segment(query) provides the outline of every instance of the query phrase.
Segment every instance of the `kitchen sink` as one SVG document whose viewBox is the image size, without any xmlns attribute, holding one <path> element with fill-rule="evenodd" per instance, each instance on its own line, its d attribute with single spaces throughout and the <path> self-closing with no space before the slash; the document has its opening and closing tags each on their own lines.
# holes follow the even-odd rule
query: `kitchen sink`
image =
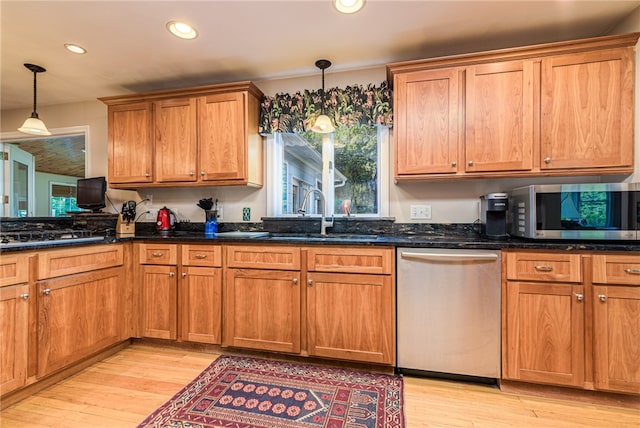
<svg viewBox="0 0 640 428">
<path fill-rule="evenodd" d="M 375 241 L 379 238 L 377 235 L 369 234 L 339 234 L 341 233 L 323 235 L 319 233 L 288 234 L 280 233 L 271 233 L 269 237 L 280 238 L 289 240 L 304 241 L 332 241 L 336 240 L 353 241 L 361 241 L 368 242 Z"/>
</svg>

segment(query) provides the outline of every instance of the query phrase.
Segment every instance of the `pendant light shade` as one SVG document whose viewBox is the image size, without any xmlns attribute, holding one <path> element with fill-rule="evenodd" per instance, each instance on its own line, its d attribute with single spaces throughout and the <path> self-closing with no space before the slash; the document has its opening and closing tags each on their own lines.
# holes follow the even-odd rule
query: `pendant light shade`
<svg viewBox="0 0 640 428">
<path fill-rule="evenodd" d="M 310 128 L 312 132 L 323 133 L 330 133 L 335 131 L 335 128 L 332 123 L 330 118 L 324 114 L 324 70 L 331 66 L 331 62 L 325 59 L 320 60 L 316 61 L 315 65 L 322 70 L 322 76 L 321 109 L 321 115 L 316 118 L 314 125 Z"/>
<path fill-rule="evenodd" d="M 38 116 L 36 108 L 37 88 L 36 77 L 38 73 L 47 71 L 43 67 L 32 64 L 24 64 L 24 66 L 32 72 L 34 76 L 33 85 L 33 111 L 30 117 L 26 119 L 22 126 L 17 130 L 27 134 L 42 136 L 48 136 L 52 134 L 46 127 L 43 121 Z"/>
</svg>

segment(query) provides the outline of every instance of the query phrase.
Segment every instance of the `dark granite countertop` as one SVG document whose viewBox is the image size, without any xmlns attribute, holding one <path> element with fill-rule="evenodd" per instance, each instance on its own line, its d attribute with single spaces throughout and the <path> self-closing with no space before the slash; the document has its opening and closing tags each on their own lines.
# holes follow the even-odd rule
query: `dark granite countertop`
<svg viewBox="0 0 640 428">
<path fill-rule="evenodd" d="M 135 237 L 116 237 L 109 230 L 104 240 L 92 242 L 67 242 L 59 245 L 56 241 L 39 243 L 35 245 L 15 245 L 0 248 L 0 253 L 35 250 L 131 241 L 168 241 L 177 243 L 188 242 L 201 244 L 238 242 L 260 244 L 318 245 L 353 245 L 456 249 L 529 249 L 574 251 L 578 250 L 593 251 L 630 251 L 640 252 L 640 241 L 605 241 L 531 240 L 516 238 L 508 238 L 500 240 L 487 239 L 478 234 L 474 225 L 470 224 L 395 224 L 392 219 L 383 219 L 378 221 L 360 222 L 350 220 L 339 223 L 327 236 L 285 228 L 283 232 L 270 232 L 268 236 L 258 237 L 227 236 L 205 237 L 201 224 L 184 224 L 180 230 L 162 233 L 155 231 L 153 223 L 137 224 Z M 240 230 L 246 232 L 264 232 L 263 223 L 222 223 L 221 232 L 226 232 Z"/>
</svg>

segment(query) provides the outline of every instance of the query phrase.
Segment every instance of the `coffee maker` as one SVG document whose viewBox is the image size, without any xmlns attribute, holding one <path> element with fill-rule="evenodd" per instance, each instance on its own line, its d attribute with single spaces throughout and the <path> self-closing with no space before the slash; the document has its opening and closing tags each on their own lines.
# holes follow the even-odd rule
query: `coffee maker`
<svg viewBox="0 0 640 428">
<path fill-rule="evenodd" d="M 508 197 L 507 193 L 490 193 L 480 197 L 481 201 L 480 226 L 481 235 L 489 239 L 503 239 L 507 237 L 507 224 L 508 202 Z"/>
</svg>

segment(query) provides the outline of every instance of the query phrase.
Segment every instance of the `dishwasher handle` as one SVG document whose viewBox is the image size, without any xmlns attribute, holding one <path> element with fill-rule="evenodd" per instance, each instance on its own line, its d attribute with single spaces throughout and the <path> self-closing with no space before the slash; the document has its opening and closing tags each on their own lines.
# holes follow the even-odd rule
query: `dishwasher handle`
<svg viewBox="0 0 640 428">
<path fill-rule="evenodd" d="M 454 252 L 450 253 L 441 253 L 419 252 L 401 251 L 401 258 L 410 258 L 431 261 L 453 261 L 451 262 L 460 261 L 493 261 L 498 260 L 498 254 L 494 253 L 463 253 L 455 254 Z"/>
</svg>

